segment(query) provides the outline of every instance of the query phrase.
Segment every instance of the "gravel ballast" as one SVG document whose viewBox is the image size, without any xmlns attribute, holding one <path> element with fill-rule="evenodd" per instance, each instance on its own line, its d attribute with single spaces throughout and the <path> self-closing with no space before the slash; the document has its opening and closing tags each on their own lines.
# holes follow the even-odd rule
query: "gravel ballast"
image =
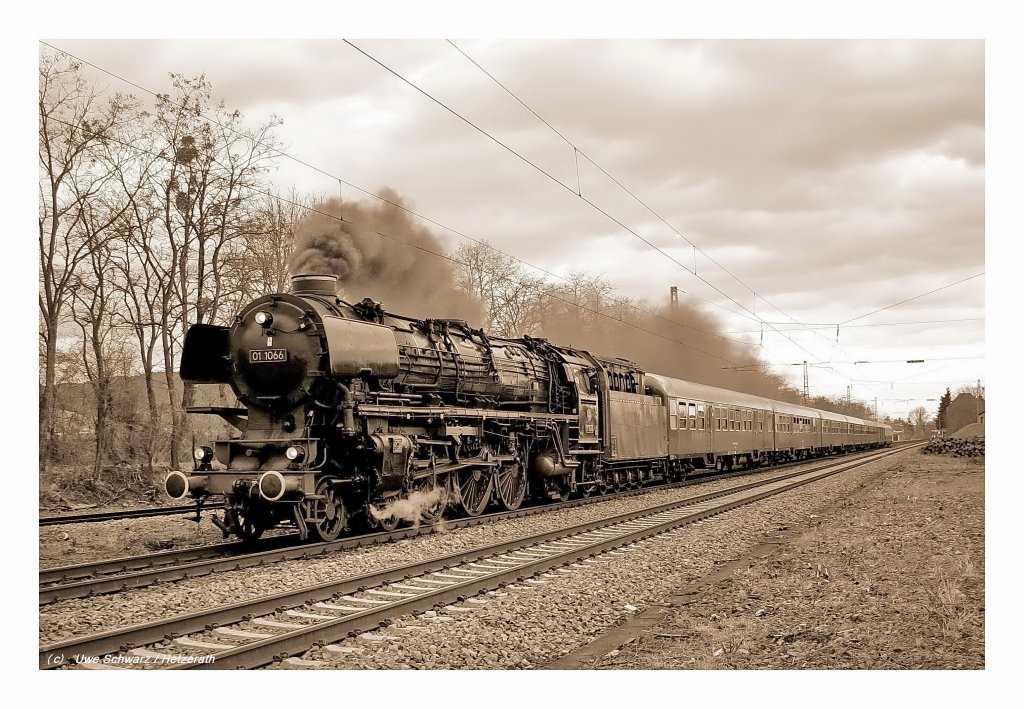
<svg viewBox="0 0 1024 709">
<path fill-rule="evenodd" d="M 906 452 L 686 527 L 618 552 L 608 553 L 591 562 L 577 564 L 458 605 L 472 611 L 443 611 L 427 616 L 401 618 L 384 631 L 339 642 L 329 648 L 310 650 L 300 658 L 316 665 L 281 663 L 276 668 L 330 668 L 395 669 L 538 668 L 585 644 L 626 617 L 666 597 L 780 529 L 807 522 L 815 511 L 864 487 L 912 452 Z"/>
<path fill-rule="evenodd" d="M 104 631 L 150 621 L 158 617 L 166 617 L 317 584 L 487 545 L 686 498 L 738 485 L 753 480 L 775 477 L 783 471 L 769 469 L 761 473 L 727 480 L 715 480 L 683 488 L 664 490 L 653 489 L 643 495 L 614 500 L 598 501 L 584 506 L 431 535 L 368 548 L 334 553 L 320 558 L 282 562 L 262 567 L 248 568 L 108 595 L 62 601 L 40 607 L 40 643 L 49 643 L 84 634 Z"/>
</svg>

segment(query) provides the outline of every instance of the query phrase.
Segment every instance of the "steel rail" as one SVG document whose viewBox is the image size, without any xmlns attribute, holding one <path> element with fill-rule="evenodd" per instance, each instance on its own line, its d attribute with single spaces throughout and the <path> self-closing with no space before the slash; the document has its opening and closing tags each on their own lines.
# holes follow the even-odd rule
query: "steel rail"
<svg viewBox="0 0 1024 709">
<path fill-rule="evenodd" d="M 725 474 L 703 475 L 678 482 L 549 504 L 540 503 L 514 510 L 403 528 L 394 530 L 354 536 L 330 542 L 299 542 L 295 534 L 273 537 L 258 549 L 243 542 L 232 542 L 157 553 L 40 570 L 39 605 L 87 596 L 121 592 L 164 582 L 169 582 L 281 561 L 312 558 L 319 555 L 380 544 L 445 531 L 576 507 L 593 502 L 627 498 L 653 490 L 678 488 L 818 462 L 820 467 L 832 464 L 818 461 L 796 461 L 770 468 L 746 469 Z"/>
<path fill-rule="evenodd" d="M 47 516 L 39 516 L 39 527 L 60 525 L 142 518 L 147 517 L 194 513 L 196 508 L 194 503 L 189 505 L 162 507 L 139 508 L 116 511 Z"/>
<path fill-rule="evenodd" d="M 175 669 L 223 669 L 229 661 L 234 668 L 245 669 L 257 668 L 302 652 L 338 641 L 354 633 L 383 624 L 396 617 L 449 604 L 527 577 L 586 559 L 707 518 L 822 479 L 891 455 L 897 451 L 889 451 L 871 459 L 837 465 L 834 471 L 801 472 L 788 482 L 776 481 L 756 486 L 765 489 L 737 492 L 724 497 L 730 498 L 716 504 L 703 506 L 694 502 L 684 507 L 699 507 L 692 512 L 646 527 L 591 542 L 570 550 L 555 553 L 540 559 L 426 592 L 408 599 L 399 600 L 258 640 L 216 652 L 212 663 L 175 665 Z M 540 535 L 535 540 L 519 540 L 487 556 L 501 555 L 506 552 L 569 537 L 597 529 L 610 528 L 629 520 L 639 519 L 641 515 L 629 514 L 604 522 L 598 527 L 588 523 L 578 532 L 567 531 L 557 536 L 552 533 Z M 664 505 L 648 510 L 644 517 L 656 517 L 670 505 Z"/>
<path fill-rule="evenodd" d="M 368 587 L 396 583 L 409 578 L 448 569 L 455 565 L 479 562 L 488 557 L 566 537 L 677 509 L 696 506 L 722 497 L 741 495 L 750 490 L 762 488 L 761 497 L 751 497 L 748 502 L 775 492 L 763 492 L 767 486 L 782 486 L 787 489 L 899 453 L 901 448 L 851 460 L 847 460 L 766 480 L 754 482 L 597 521 L 579 524 L 539 534 L 371 573 L 184 615 L 42 646 L 40 653 L 40 669 L 53 668 L 75 655 L 96 656 L 117 652 L 129 652 L 135 647 L 213 628 L 226 623 L 236 623 L 246 618 L 273 613 L 286 608 L 313 604 L 362 590 Z M 353 622 L 374 623 L 373 617 L 363 613 L 349 618 Z M 426 606 L 452 601 L 446 596 L 439 596 Z M 802 481 L 791 482 L 794 478 L 808 478 Z M 389 611 L 399 607 L 389 603 Z"/>
</svg>

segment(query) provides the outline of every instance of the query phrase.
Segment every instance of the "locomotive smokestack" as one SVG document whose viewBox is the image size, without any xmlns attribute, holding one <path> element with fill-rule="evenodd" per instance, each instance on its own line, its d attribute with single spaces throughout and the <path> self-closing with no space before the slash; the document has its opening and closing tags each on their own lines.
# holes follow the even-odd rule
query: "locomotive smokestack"
<svg viewBox="0 0 1024 709">
<path fill-rule="evenodd" d="M 291 289 L 292 293 L 299 295 L 303 294 L 324 296 L 332 298 L 336 296 L 337 292 L 337 276 L 333 275 L 319 274 L 299 274 L 291 277 Z"/>
</svg>

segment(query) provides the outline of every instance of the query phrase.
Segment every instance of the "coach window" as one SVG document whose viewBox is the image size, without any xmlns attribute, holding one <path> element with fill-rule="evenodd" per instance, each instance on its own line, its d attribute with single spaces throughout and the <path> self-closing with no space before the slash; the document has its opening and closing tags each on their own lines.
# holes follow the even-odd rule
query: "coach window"
<svg viewBox="0 0 1024 709">
<path fill-rule="evenodd" d="M 697 405 L 697 410 L 698 430 L 705 430 L 705 405 L 701 403 Z"/>
<path fill-rule="evenodd" d="M 697 409 L 697 405 L 694 403 L 688 403 L 689 412 L 688 416 L 689 420 L 689 428 L 692 430 L 696 430 L 697 426 L 696 421 Z"/>
<path fill-rule="evenodd" d="M 676 430 L 677 426 L 676 411 L 677 411 L 678 401 L 673 399 L 669 403 L 669 422 L 671 430 Z"/>
</svg>

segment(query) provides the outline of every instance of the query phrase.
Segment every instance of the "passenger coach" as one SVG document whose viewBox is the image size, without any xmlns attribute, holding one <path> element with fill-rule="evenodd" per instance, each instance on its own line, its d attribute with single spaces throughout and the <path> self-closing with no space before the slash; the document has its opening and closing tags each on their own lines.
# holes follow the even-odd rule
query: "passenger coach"
<svg viewBox="0 0 1024 709">
<path fill-rule="evenodd" d="M 692 468 L 730 469 L 736 466 L 751 467 L 886 445 L 891 441 L 891 428 L 883 424 L 747 394 L 647 373 L 645 379 L 647 393 L 660 399 L 666 412 L 667 451 L 670 460 L 679 461 Z"/>
</svg>

